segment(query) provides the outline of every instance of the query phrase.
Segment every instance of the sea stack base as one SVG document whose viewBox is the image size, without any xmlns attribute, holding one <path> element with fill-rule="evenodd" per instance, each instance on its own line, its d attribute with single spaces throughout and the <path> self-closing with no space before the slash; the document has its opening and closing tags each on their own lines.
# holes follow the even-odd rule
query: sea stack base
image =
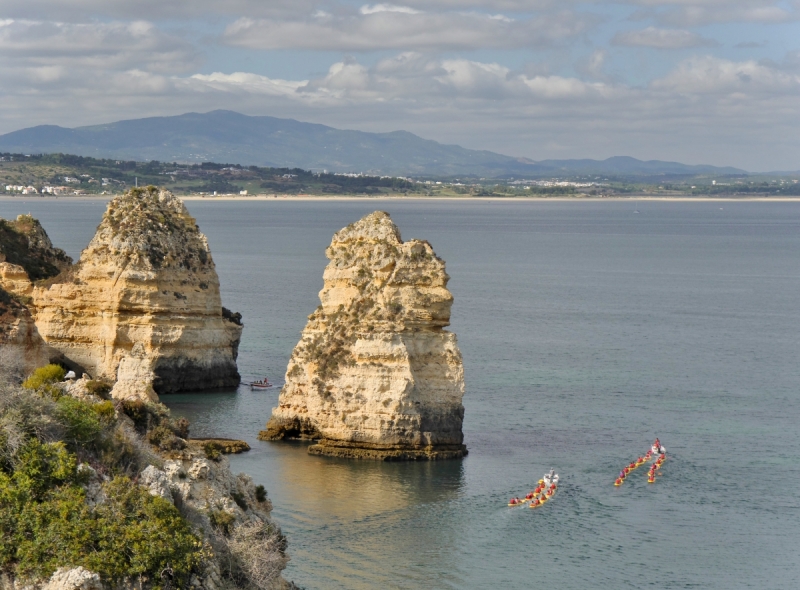
<svg viewBox="0 0 800 590">
<path fill-rule="evenodd" d="M 466 445 L 440 445 L 416 448 L 410 448 L 406 446 L 397 446 L 347 442 L 324 439 L 308 447 L 308 453 L 312 455 L 338 457 L 352 459 L 360 459 L 386 461 L 426 461 L 456 459 L 464 458 L 468 453 Z"/>
</svg>

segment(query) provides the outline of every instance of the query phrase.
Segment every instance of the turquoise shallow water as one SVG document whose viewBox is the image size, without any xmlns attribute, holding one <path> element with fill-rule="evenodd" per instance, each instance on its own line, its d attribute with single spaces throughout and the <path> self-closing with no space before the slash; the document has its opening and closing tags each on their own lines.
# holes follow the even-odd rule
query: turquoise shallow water
<svg viewBox="0 0 800 590">
<path fill-rule="evenodd" d="M 566 588 L 796 588 L 800 579 L 800 428 L 800 230 L 800 205 L 791 203 L 545 202 L 369 202 L 188 202 L 189 208 L 208 237 L 221 279 L 224 305 L 243 313 L 245 325 L 239 367 L 244 377 L 268 375 L 280 383 L 289 356 L 322 285 L 323 253 L 333 232 L 375 208 L 389 211 L 405 237 L 427 238 L 446 261 L 455 300 L 451 328 L 459 337 L 467 378 L 465 436 L 471 454 L 463 461 L 428 464 L 356 463 L 308 456 L 301 444 L 258 442 L 255 438 L 276 402 L 278 391 L 173 395 L 164 400 L 177 413 L 191 417 L 194 434 L 248 439 L 254 450 L 232 459 L 233 467 L 266 485 L 275 506 L 274 515 L 289 536 L 292 560 L 286 576 L 307 588 L 528 588 L 544 583 Z M 105 205 L 90 201 L 0 200 L 0 216 L 30 211 L 42 220 L 54 241 L 76 256 L 92 235 Z M 620 467 L 642 452 L 657 434 L 670 452 L 659 482 L 648 487 L 642 468 L 619 489 L 611 484 Z M 540 510 L 507 509 L 507 497 L 523 493 L 552 465 L 563 479 L 556 498 Z"/>
</svg>

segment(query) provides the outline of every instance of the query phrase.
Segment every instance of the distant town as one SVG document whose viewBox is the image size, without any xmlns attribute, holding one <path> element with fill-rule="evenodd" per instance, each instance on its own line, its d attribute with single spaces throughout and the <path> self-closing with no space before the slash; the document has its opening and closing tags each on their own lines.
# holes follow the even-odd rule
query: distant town
<svg viewBox="0 0 800 590">
<path fill-rule="evenodd" d="M 665 175 L 635 176 L 584 175 L 547 178 L 425 177 L 418 178 L 375 175 L 365 172 L 289 169 L 206 162 L 199 164 L 166 163 L 157 161 L 141 162 L 94 158 L 61 154 L 37 155 L 0 153 L 0 194 L 24 196 L 70 196 L 113 195 L 135 186 L 154 185 L 163 186 L 180 195 L 220 196 L 225 195 L 248 196 L 276 194 L 287 195 L 346 195 L 379 196 L 384 195 L 486 197 L 566 196 L 589 197 L 661 196 L 665 197 L 724 196 L 759 197 L 800 196 L 800 175 Z"/>
</svg>

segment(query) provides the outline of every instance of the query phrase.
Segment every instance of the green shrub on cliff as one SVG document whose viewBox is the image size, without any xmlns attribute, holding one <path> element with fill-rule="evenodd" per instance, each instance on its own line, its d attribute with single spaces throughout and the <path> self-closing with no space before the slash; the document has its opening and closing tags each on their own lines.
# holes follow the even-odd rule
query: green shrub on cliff
<svg viewBox="0 0 800 590">
<path fill-rule="evenodd" d="M 63 381 L 66 372 L 60 365 L 50 364 L 43 367 L 37 368 L 22 384 L 23 388 L 34 390 L 39 390 L 53 384 Z"/>
<path fill-rule="evenodd" d="M 96 443 L 102 429 L 100 418 L 89 403 L 67 396 L 63 396 L 55 402 L 57 407 L 56 416 L 66 428 L 65 440 L 73 446 L 86 446 Z"/>
<path fill-rule="evenodd" d="M 65 395 L 57 400 L 0 381 L 0 570 L 21 581 L 46 579 L 59 567 L 81 566 L 98 573 L 105 582 L 116 585 L 126 578 L 143 580 L 152 588 L 159 588 L 161 571 L 169 565 L 175 573 L 174 584 L 186 588 L 191 574 L 198 571 L 207 554 L 205 547 L 175 506 L 162 498 L 154 497 L 124 474 L 138 474 L 146 462 L 146 452 L 116 419 L 113 404 L 106 401 L 95 403 L 78 400 Z M 37 393 L 58 374 L 51 369 L 37 375 Z M 92 479 L 101 489 L 92 502 L 87 501 L 87 483 Z M 103 481 L 95 477 L 87 462 L 100 472 L 117 476 Z"/>
<path fill-rule="evenodd" d="M 185 581 L 203 558 L 202 544 L 172 504 L 147 492 L 123 476 L 102 485 L 106 500 L 94 508 L 86 503 L 86 492 L 79 484 L 82 478 L 74 455 L 68 453 L 60 443 L 42 443 L 33 440 L 21 455 L 19 464 L 12 474 L 0 473 L 0 568 L 19 577 L 46 579 L 61 565 L 82 566 L 98 573 L 105 581 L 116 582 L 126 577 L 142 576 L 157 582 L 160 571 L 168 565 L 173 568 L 179 584 Z"/>
</svg>

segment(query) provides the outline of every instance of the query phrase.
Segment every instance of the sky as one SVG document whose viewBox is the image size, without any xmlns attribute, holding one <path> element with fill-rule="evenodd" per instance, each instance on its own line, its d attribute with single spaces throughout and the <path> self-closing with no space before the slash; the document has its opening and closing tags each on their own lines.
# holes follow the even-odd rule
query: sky
<svg viewBox="0 0 800 590">
<path fill-rule="evenodd" d="M 620 155 L 697 164 L 730 165 L 753 171 L 800 170 L 800 0 L 408 0 L 395 3 L 371 3 L 331 0 L 0 0 L 0 134 L 44 123 L 72 127 L 127 119 L 227 109 L 247 114 L 285 117 L 362 131 L 408 130 L 428 139 L 533 159 L 604 158 Z"/>
</svg>

